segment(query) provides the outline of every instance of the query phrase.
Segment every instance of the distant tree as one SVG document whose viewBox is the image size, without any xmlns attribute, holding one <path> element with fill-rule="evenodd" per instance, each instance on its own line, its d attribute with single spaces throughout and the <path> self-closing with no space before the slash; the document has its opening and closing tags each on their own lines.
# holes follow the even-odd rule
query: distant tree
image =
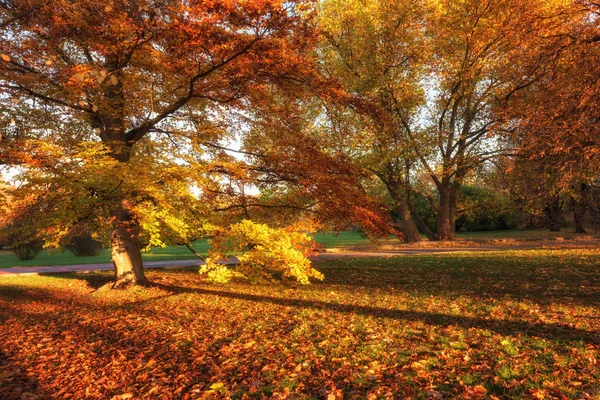
<svg viewBox="0 0 600 400">
<path fill-rule="evenodd" d="M 551 229 L 558 229 L 557 215 L 560 208 L 560 202 L 570 199 L 578 232 L 584 231 L 584 221 L 586 209 L 593 216 L 598 207 L 590 193 L 600 175 L 600 61 L 600 28 L 599 22 L 600 9 L 596 3 L 583 1 L 576 3 L 573 13 L 584 16 L 560 35 L 560 41 L 544 50 L 553 57 L 547 73 L 526 90 L 517 94 L 507 109 L 507 119 L 511 121 L 514 142 L 520 158 L 526 160 L 527 167 L 523 173 L 530 176 L 530 184 L 541 181 L 536 177 L 545 177 L 548 186 L 546 193 L 562 193 L 562 201 L 556 194 L 546 209 L 552 217 Z"/>
<path fill-rule="evenodd" d="M 512 126 L 505 126 L 503 116 L 497 112 L 517 93 L 527 88 L 544 75 L 553 55 L 543 49 L 556 46 L 563 40 L 560 34 L 570 22 L 569 6 L 535 0 L 487 1 L 476 0 L 411 2 L 402 0 L 384 1 L 377 0 L 340 2 L 334 0 L 322 2 L 320 22 L 327 39 L 322 50 L 325 73 L 342 81 L 350 96 L 349 102 L 358 115 L 346 130 L 355 140 L 345 140 L 357 162 L 379 177 L 389 193 L 411 241 L 420 241 L 415 210 L 410 207 L 409 194 L 427 197 L 436 214 L 436 235 L 439 240 L 453 239 L 458 214 L 457 207 L 461 185 L 474 169 L 491 158 L 508 150 L 497 136 Z M 415 186 L 415 175 L 427 174 L 436 191 L 433 196 Z M 347 121 L 346 113 L 339 113 L 337 120 Z M 345 127 L 340 123 L 331 128 Z"/>
</svg>

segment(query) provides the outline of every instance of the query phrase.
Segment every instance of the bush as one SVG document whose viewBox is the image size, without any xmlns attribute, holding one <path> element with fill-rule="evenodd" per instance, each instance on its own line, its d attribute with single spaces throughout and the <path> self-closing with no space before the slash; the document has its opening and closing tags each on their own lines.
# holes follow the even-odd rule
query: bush
<svg viewBox="0 0 600 400">
<path fill-rule="evenodd" d="M 43 240 L 35 240 L 30 242 L 20 244 L 10 248 L 11 250 L 20 261 L 31 260 L 35 258 L 43 249 Z"/>
<path fill-rule="evenodd" d="M 480 186 L 461 186 L 458 209 L 463 211 L 457 221 L 457 230 L 460 228 L 467 231 L 488 231 L 508 229 L 514 229 L 518 226 L 519 215 L 514 206 L 509 199 L 498 194 L 492 189 Z"/>
<path fill-rule="evenodd" d="M 95 256 L 99 254 L 102 250 L 102 246 L 100 242 L 94 239 L 88 231 L 84 230 L 77 235 L 72 237 L 66 247 L 68 250 L 78 257 L 87 256 Z"/>
<path fill-rule="evenodd" d="M 30 216 L 22 216 L 5 226 L 6 238 L 7 244 L 9 248 L 15 255 L 21 261 L 34 259 L 43 249 L 44 241 L 38 237 L 38 233 L 33 227 L 33 221 Z"/>
</svg>

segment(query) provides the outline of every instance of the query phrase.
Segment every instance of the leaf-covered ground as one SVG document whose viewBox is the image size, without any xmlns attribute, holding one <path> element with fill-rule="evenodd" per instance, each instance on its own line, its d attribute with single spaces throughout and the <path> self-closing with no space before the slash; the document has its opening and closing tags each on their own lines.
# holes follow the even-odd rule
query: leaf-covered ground
<svg viewBox="0 0 600 400">
<path fill-rule="evenodd" d="M 326 276 L 325 282 L 302 288 L 284 284 L 256 286 L 238 282 L 222 286 L 208 284 L 194 271 L 148 271 L 154 286 L 126 291 L 96 290 L 108 281 L 109 274 L 68 275 L 3 278 L 0 282 L 0 323 L 3 331 L 0 346 L 0 399 L 68 398 L 81 399 L 166 398 L 302 399 L 503 398 L 571 399 L 600 397 L 600 250 L 536 250 L 514 252 L 466 253 L 381 259 L 337 260 L 315 264 Z"/>
</svg>

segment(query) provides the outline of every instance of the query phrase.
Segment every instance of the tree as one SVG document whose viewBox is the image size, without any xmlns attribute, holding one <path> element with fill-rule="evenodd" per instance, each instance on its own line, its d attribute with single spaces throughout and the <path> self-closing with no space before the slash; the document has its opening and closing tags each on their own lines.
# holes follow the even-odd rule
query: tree
<svg viewBox="0 0 600 400">
<path fill-rule="evenodd" d="M 398 207 L 407 208 L 406 195 L 411 192 L 428 197 L 436 212 L 437 239 L 454 239 L 459 190 L 469 173 L 480 164 L 506 150 L 495 135 L 505 129 L 503 118 L 495 111 L 543 75 L 552 55 L 541 50 L 555 44 L 552 39 L 566 24 L 562 5 L 533 0 L 495 1 L 468 0 L 454 1 L 426 1 L 416 4 L 400 0 L 391 2 L 373 1 L 342 3 L 334 1 L 324 2 L 322 10 L 322 24 L 328 37 L 324 47 L 325 71 L 342 80 L 353 97 L 353 107 L 368 118 L 368 128 L 354 129 L 359 134 L 367 133 L 375 138 L 363 152 L 370 154 L 369 168 L 390 188 L 390 194 Z M 422 171 L 427 174 L 436 190 L 436 196 L 429 196 L 411 184 L 411 176 Z M 407 211 L 400 213 L 410 232 L 415 229 Z M 415 232 L 412 239 L 420 239 Z"/>
<path fill-rule="evenodd" d="M 217 167 L 205 160 L 212 150 L 213 160 L 224 156 L 215 149 L 223 139 L 232 137 L 228 110 L 242 109 L 260 98 L 267 85 L 297 86 L 309 72 L 311 63 L 308 56 L 314 37 L 311 27 L 310 4 L 303 1 L 282 2 L 274 0 L 254 1 L 109 1 L 32 0 L 24 2 L 1 2 L 0 7 L 0 50 L 0 83 L 3 93 L 0 97 L 4 131 L 20 132 L 18 146 L 3 145 L 2 161 L 12 164 L 20 163 L 29 168 L 24 177 L 25 186 L 32 190 L 44 220 L 55 229 L 46 229 L 46 236 L 60 239 L 81 219 L 93 219 L 98 226 L 111 225 L 111 258 L 115 266 L 115 286 L 146 282 L 140 252 L 143 231 L 148 243 L 162 243 L 159 238 L 182 236 L 188 241 L 195 230 L 206 228 L 206 204 L 199 204 L 190 186 L 206 187 L 220 185 Z"/>
<path fill-rule="evenodd" d="M 594 216 L 598 207 L 590 193 L 600 173 L 599 109 L 600 101 L 599 81 L 600 77 L 600 65 L 597 61 L 600 54 L 600 29 L 598 25 L 599 8 L 597 4 L 583 1 L 575 4 L 571 12 L 570 24 L 543 51 L 552 59 L 551 69 L 526 90 L 518 93 L 504 111 L 506 118 L 513 126 L 513 139 L 519 156 L 529 164 L 529 170 L 552 182 L 546 192 L 562 193 L 564 198 L 570 198 L 578 233 L 585 231 L 583 220 L 587 208 Z M 557 214 L 559 198 L 556 194 L 548 209 L 553 214 Z M 558 229 L 555 221 L 551 229 Z"/>
<path fill-rule="evenodd" d="M 345 100 L 346 107 L 326 103 L 324 112 L 332 134 L 332 143 L 352 157 L 357 165 L 377 177 L 385 188 L 391 200 L 393 211 L 398 217 L 402 232 L 408 242 L 417 242 L 422 239 L 414 219 L 415 209 L 411 210 L 407 195 L 407 186 L 410 187 L 411 170 L 416 160 L 409 147 L 404 129 L 396 113 L 399 105 L 408 118 L 412 118 L 423 103 L 423 93 L 418 81 L 423 71 L 424 49 L 419 48 L 423 43 L 419 41 L 423 20 L 422 4 L 399 1 L 384 2 L 374 1 L 353 1 L 345 2 L 327 1 L 322 4 L 320 20 L 325 39 L 321 47 L 324 71 L 329 78 L 340 80 L 350 97 Z"/>
</svg>

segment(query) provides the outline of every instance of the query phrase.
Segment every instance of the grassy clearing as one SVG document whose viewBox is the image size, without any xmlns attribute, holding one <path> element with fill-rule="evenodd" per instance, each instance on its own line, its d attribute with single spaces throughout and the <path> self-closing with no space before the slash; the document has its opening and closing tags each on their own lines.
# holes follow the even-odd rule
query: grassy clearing
<svg viewBox="0 0 600 400">
<path fill-rule="evenodd" d="M 0 346 L 0 399 L 21 399 L 26 392 L 45 398 L 87 398 L 107 399 L 127 393 L 139 398 L 157 398 L 310 399 L 493 398 L 509 399 L 530 398 L 560 399 L 599 398 L 600 388 L 600 250 L 532 250 L 521 251 L 414 256 L 386 259 L 334 260 L 315 265 L 326 274 L 326 282 L 304 287 L 284 285 L 260 286 L 237 282 L 224 286 L 208 284 L 194 271 L 147 271 L 155 286 L 127 291 L 95 290 L 110 279 L 110 273 L 5 278 L 0 281 L 0 321 L 3 327 L 3 340 Z"/>
<path fill-rule="evenodd" d="M 110 258 L 108 250 L 103 250 L 101 254 L 97 256 L 87 257 L 77 257 L 68 251 L 63 252 L 55 251 L 45 251 L 40 253 L 34 260 L 20 261 L 10 252 L 0 252 L 0 268 L 6 268 L 22 266 L 43 266 L 66 265 L 83 264 L 106 263 L 110 262 Z M 338 247 L 370 244 L 369 240 L 363 236 L 358 232 L 341 232 L 337 235 L 326 233 L 317 233 L 314 238 L 325 247 Z M 154 248 L 149 252 L 143 253 L 143 261 L 164 261 L 190 259 L 197 258 L 184 246 L 169 246 L 165 248 Z M 199 253 L 206 256 L 210 248 L 207 240 L 198 240 L 194 242 L 194 249 Z"/>
<path fill-rule="evenodd" d="M 490 231 L 458 232 L 457 236 L 459 239 L 472 240 L 489 240 L 504 239 L 527 240 L 562 238 L 578 238 L 592 236 L 598 236 L 596 233 L 592 232 L 585 234 L 575 233 L 573 229 L 569 228 L 556 232 L 552 232 L 548 230 L 512 230 Z"/>
<path fill-rule="evenodd" d="M 20 261 L 11 252 L 0 253 L 0 268 L 20 267 L 29 266 L 45 266 L 64 265 L 85 264 L 106 263 L 110 262 L 110 258 L 109 251 L 105 249 L 97 256 L 77 257 L 68 251 L 43 251 L 37 257 L 32 260 Z M 143 253 L 143 261 L 163 261 L 193 259 L 197 258 L 184 246 L 170 246 L 165 248 L 152 248 L 151 252 L 147 252 Z M 194 249 L 201 254 L 208 254 L 209 245 L 206 240 L 194 242 Z"/>
<path fill-rule="evenodd" d="M 100 255 L 92 257 L 75 257 L 71 252 L 45 251 L 39 254 L 34 260 L 20 261 L 11 253 L 7 251 L 0 251 L 0 268 L 6 268 L 22 266 L 47 266 L 104 263 L 110 262 L 108 251 L 104 250 Z M 460 232 L 457 238 L 465 240 L 479 240 L 512 239 L 518 240 L 529 239 L 546 239 L 558 237 L 568 238 L 586 236 L 569 231 L 553 232 L 538 230 L 520 231 L 508 230 L 506 231 L 478 232 Z M 338 234 L 326 233 L 317 233 L 314 238 L 325 248 L 339 248 L 371 245 L 370 241 L 359 232 L 346 231 Z M 144 261 L 164 261 L 175 260 L 192 259 L 196 257 L 184 246 L 171 246 L 164 248 L 154 248 L 149 252 L 143 254 Z M 197 252 L 206 256 L 210 247 L 206 239 L 194 242 L 194 247 Z M 378 244 L 401 244 L 398 240 L 393 238 L 388 240 L 379 240 Z"/>
</svg>

